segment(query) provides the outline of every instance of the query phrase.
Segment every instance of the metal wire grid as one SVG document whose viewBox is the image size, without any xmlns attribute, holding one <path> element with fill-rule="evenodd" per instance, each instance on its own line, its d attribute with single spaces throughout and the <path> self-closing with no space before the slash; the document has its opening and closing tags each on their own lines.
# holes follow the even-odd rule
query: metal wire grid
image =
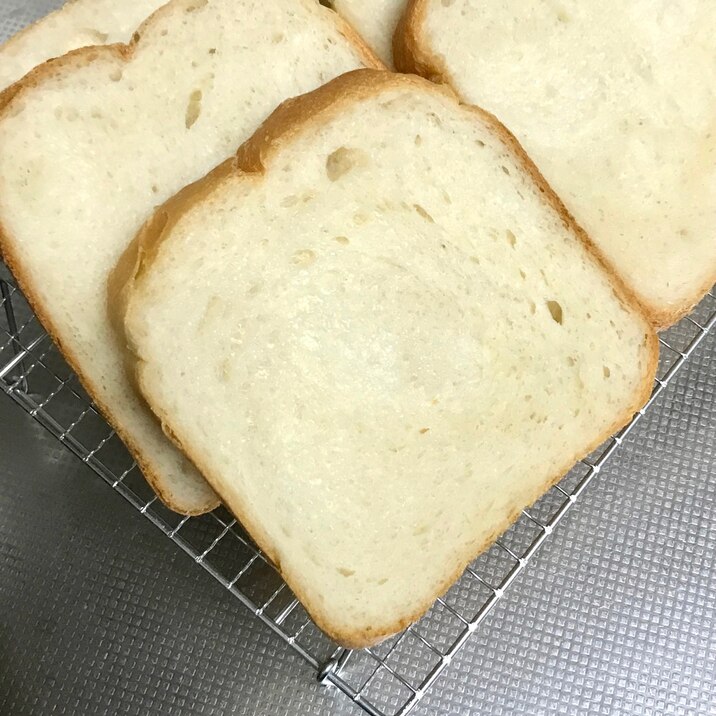
<svg viewBox="0 0 716 716">
<path fill-rule="evenodd" d="M 434 606 L 422 620 L 391 639 L 371 649 L 352 651 L 339 648 L 317 629 L 272 566 L 232 516 L 223 507 L 199 518 L 183 518 L 166 509 L 152 493 L 119 439 L 99 415 L 79 383 L 34 316 L 6 269 L 0 264 L 0 387 L 235 596 L 238 600 L 309 663 L 322 683 L 334 685 L 372 716 L 405 716 L 411 713 L 572 506 L 649 407 L 716 324 L 716 296 L 712 291 L 690 316 L 661 336 L 662 352 L 658 376 L 651 399 L 631 423 L 584 460 L 513 525 L 492 548 L 472 563 L 460 580 Z"/>
</svg>

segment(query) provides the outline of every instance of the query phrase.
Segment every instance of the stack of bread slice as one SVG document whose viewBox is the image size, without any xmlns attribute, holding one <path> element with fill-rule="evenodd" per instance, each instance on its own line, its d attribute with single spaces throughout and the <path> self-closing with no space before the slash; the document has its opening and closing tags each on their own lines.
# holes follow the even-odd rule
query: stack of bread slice
<svg viewBox="0 0 716 716">
<path fill-rule="evenodd" d="M 214 167 L 234 150 L 282 100 L 309 90 L 346 71 L 365 65 L 382 66 L 338 15 L 310 0 L 278 0 L 268 3 L 245 0 L 175 0 L 162 6 L 140 26 L 112 37 L 130 39 L 130 43 L 82 48 L 42 65 L 4 91 L 0 113 L 0 225 L 3 254 L 33 306 L 104 414 L 126 443 L 154 489 L 169 506 L 187 515 L 204 512 L 218 506 L 218 498 L 186 458 L 172 446 L 128 379 L 120 349 L 109 320 L 105 288 L 110 270 L 154 207 Z M 93 4 L 80 0 L 49 19 L 53 27 L 80 13 L 83 23 Z M 37 34 L 35 47 L 42 48 L 48 26 L 43 21 L 20 38 L 26 44 Z M 137 9 L 133 0 L 116 13 L 130 15 Z M 107 20 L 99 13 L 94 25 L 109 30 Z"/>
<path fill-rule="evenodd" d="M 357 648 L 377 642 L 418 618 L 475 557 L 575 463 L 630 419 L 649 397 L 659 352 L 655 330 L 687 311 L 713 279 L 715 241 L 707 233 L 714 164 L 695 162 L 706 115 L 707 95 L 688 103 L 644 38 L 633 53 L 582 77 L 608 76 L 602 104 L 566 109 L 582 82 L 564 59 L 585 36 L 588 10 L 565 11 L 558 42 L 541 44 L 534 61 L 563 68 L 548 102 L 537 69 L 529 82 L 507 66 L 511 46 L 527 54 L 526 16 L 542 38 L 549 32 L 539 9 L 509 17 L 504 4 L 412 2 L 395 33 L 395 64 L 430 78 L 390 73 L 343 18 L 312 0 L 175 0 L 130 4 L 120 20 L 110 22 L 101 2 L 79 0 L 47 24 L 40 23 L 15 42 L 7 81 L 43 57 L 33 53 L 32 35 L 50 37 L 48 55 L 85 44 L 73 14 L 116 45 L 85 47 L 43 64 L 5 90 L 0 111 L 0 226 L 2 251 L 39 316 L 167 505 L 186 514 L 201 513 L 223 500 L 275 564 L 320 627 L 341 644 Z M 658 144 L 660 123 L 688 115 L 690 133 L 678 125 L 673 145 Z M 625 71 L 627 62 L 648 62 L 654 86 L 647 90 Z M 644 15 L 644 37 L 683 31 Z M 700 34 L 692 49 L 668 45 L 685 62 L 699 59 Z M 359 4 L 334 2 L 339 11 L 361 26 Z M 385 3 L 384 41 L 392 31 L 397 3 Z M 155 11 L 134 31 L 129 27 L 140 5 Z M 482 62 L 495 62 L 495 77 L 485 81 Z M 596 47 L 609 21 L 594 25 Z M 658 114 L 644 115 L 664 91 Z M 450 80 L 457 93 L 428 79 Z M 683 180 L 667 198 L 665 186 Z M 712 11 L 697 1 L 703 20 Z"/>
</svg>

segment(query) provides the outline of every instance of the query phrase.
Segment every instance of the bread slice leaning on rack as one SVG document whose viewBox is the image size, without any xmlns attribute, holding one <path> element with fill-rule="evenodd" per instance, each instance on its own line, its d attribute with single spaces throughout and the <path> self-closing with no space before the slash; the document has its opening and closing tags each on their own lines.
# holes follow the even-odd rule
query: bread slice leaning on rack
<svg viewBox="0 0 716 716">
<path fill-rule="evenodd" d="M 283 104 L 231 160 L 157 210 L 119 264 L 113 279 L 124 288 L 123 321 L 140 388 L 155 413 L 279 569 L 319 626 L 345 647 L 373 644 L 418 618 L 476 556 L 579 459 L 624 425 L 649 397 L 659 346 L 649 323 L 508 132 L 489 113 L 459 104 L 452 92 L 416 77 L 365 70 L 347 74 L 308 95 Z"/>
<path fill-rule="evenodd" d="M 601 3 L 525 3 L 521 0 L 486 2 L 475 0 L 412 0 L 395 37 L 396 65 L 401 71 L 414 72 L 451 84 L 465 101 L 478 104 L 493 112 L 515 134 L 537 166 L 622 279 L 637 296 L 657 328 L 667 327 L 689 311 L 716 282 L 716 64 L 714 60 L 714 30 L 716 26 L 716 4 L 710 0 L 677 0 L 656 8 L 651 0 L 607 0 Z"/>
<path fill-rule="evenodd" d="M 63 7 L 51 13 L 18 33 L 0 47 L 0 91 L 4 90 L 41 63 L 81 47 L 128 41 L 137 27 L 167 0 L 126 0 L 122 3 L 115 0 L 69 0 Z"/>
<path fill-rule="evenodd" d="M 185 514 L 201 513 L 218 505 L 218 498 L 194 468 L 166 437 L 126 376 L 123 347 L 111 327 L 105 293 L 109 272 L 154 207 L 225 159 L 283 99 L 314 88 L 332 77 L 365 64 L 380 65 L 345 22 L 312 0 L 174 0 L 152 16 L 136 33 L 131 44 L 82 49 L 41 66 L 13 87 L 0 110 L 0 246 L 7 261 L 39 317 L 79 375 L 91 396 L 128 446 L 156 492 L 169 507 Z"/>
</svg>

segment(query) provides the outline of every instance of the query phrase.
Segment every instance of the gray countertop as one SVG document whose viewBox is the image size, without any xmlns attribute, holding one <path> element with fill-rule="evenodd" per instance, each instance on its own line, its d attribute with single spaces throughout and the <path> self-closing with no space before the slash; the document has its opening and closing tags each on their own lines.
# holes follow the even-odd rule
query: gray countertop
<svg viewBox="0 0 716 716">
<path fill-rule="evenodd" d="M 716 332 L 704 340 L 598 474 L 414 712 L 421 715 L 526 714 L 654 715 L 714 716 L 716 704 Z M 12 715 L 79 714 L 329 714 L 358 716 L 361 711 L 337 690 L 318 686 L 314 671 L 225 589 L 7 396 L 0 392 L 0 713 Z M 48 0 L 0 0 L 0 39 L 50 7 Z M 0 346 L 8 340 L 0 330 Z"/>
</svg>

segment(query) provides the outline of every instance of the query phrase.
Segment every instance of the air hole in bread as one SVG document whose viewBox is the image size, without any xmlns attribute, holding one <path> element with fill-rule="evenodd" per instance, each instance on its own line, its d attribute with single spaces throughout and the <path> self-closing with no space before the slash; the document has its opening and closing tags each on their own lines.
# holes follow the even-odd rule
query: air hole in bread
<svg viewBox="0 0 716 716">
<path fill-rule="evenodd" d="M 106 44 L 109 34 L 98 30 L 94 28 L 88 28 L 84 31 L 98 44 Z"/>
<path fill-rule="evenodd" d="M 473 255 L 471 256 L 470 257 L 470 261 L 478 265 L 480 264 L 480 260 L 479 257 Z"/>
<path fill-rule="evenodd" d="M 301 198 L 297 195 L 288 195 L 281 200 L 281 206 L 286 208 L 291 207 L 298 203 Z"/>
<path fill-rule="evenodd" d="M 605 365 L 604 367 L 603 365 L 603 373 L 605 378 L 609 378 L 611 376 L 611 372 L 609 367 Z"/>
<path fill-rule="evenodd" d="M 190 129 L 197 121 L 201 113 L 201 103 L 203 95 L 202 90 L 194 90 L 191 94 L 188 101 L 185 119 L 185 125 L 187 129 Z"/>
<path fill-rule="evenodd" d="M 109 77 L 110 81 L 115 82 L 119 82 L 122 78 L 123 74 L 121 69 L 117 69 L 113 70 L 109 75 Z"/>
<path fill-rule="evenodd" d="M 502 165 L 501 164 L 501 168 L 504 174 L 505 174 L 508 176 L 510 176 L 510 172 L 508 168 L 506 166 Z"/>
<path fill-rule="evenodd" d="M 359 166 L 364 166 L 368 164 L 368 156 L 362 150 L 345 147 L 339 147 L 327 157 L 326 164 L 326 172 L 330 181 L 335 182 L 345 175 L 353 169 Z"/>
<path fill-rule="evenodd" d="M 547 306 L 552 317 L 555 322 L 562 325 L 563 321 L 563 310 L 561 306 L 558 302 L 553 300 L 547 301 Z"/>
<path fill-rule="evenodd" d="M 413 204 L 413 207 L 415 210 L 422 218 L 431 223 L 435 223 L 433 218 L 421 205 L 417 204 Z"/>
<path fill-rule="evenodd" d="M 344 246 L 349 244 L 350 243 L 349 239 L 345 236 L 336 236 L 334 239 L 337 243 Z"/>
<path fill-rule="evenodd" d="M 560 23 L 568 23 L 571 19 L 568 13 L 564 8 L 560 8 L 557 12 L 557 21 Z"/>
<path fill-rule="evenodd" d="M 355 574 L 355 570 L 348 569 L 348 568 L 341 567 L 337 569 L 338 573 L 345 577 L 349 577 L 354 575 Z"/>
<path fill-rule="evenodd" d="M 536 312 L 536 305 L 534 301 L 530 300 L 528 302 L 530 312 L 533 316 Z"/>
<path fill-rule="evenodd" d="M 478 139 L 474 141 L 478 147 L 483 148 L 486 146 L 484 141 Z"/>
<path fill-rule="evenodd" d="M 186 11 L 187 13 L 191 13 L 202 8 L 206 6 L 209 0 L 194 0 L 191 4 L 187 6 Z"/>
<path fill-rule="evenodd" d="M 527 279 L 526 278 L 526 274 L 524 270 L 522 269 L 520 269 L 519 272 L 520 275 L 523 280 Z"/>
<path fill-rule="evenodd" d="M 231 369 L 230 364 L 228 359 L 224 359 L 217 367 L 217 377 L 220 382 L 224 383 L 228 383 L 230 379 L 231 375 Z"/>
<path fill-rule="evenodd" d="M 415 138 L 414 142 L 416 146 L 420 146 L 422 143 L 422 138 L 419 134 L 415 136 Z"/>
<path fill-rule="evenodd" d="M 514 248 L 516 244 L 516 237 L 514 233 L 510 230 L 509 229 L 506 231 L 506 235 L 509 245 Z"/>
<path fill-rule="evenodd" d="M 285 37 L 284 33 L 282 32 L 277 32 L 272 35 L 272 36 L 271 40 L 273 44 L 279 44 L 284 41 Z"/>
<path fill-rule="evenodd" d="M 295 252 L 291 259 L 293 264 L 300 267 L 306 267 L 314 263 L 316 259 L 316 253 L 309 249 L 304 249 Z"/>
</svg>

